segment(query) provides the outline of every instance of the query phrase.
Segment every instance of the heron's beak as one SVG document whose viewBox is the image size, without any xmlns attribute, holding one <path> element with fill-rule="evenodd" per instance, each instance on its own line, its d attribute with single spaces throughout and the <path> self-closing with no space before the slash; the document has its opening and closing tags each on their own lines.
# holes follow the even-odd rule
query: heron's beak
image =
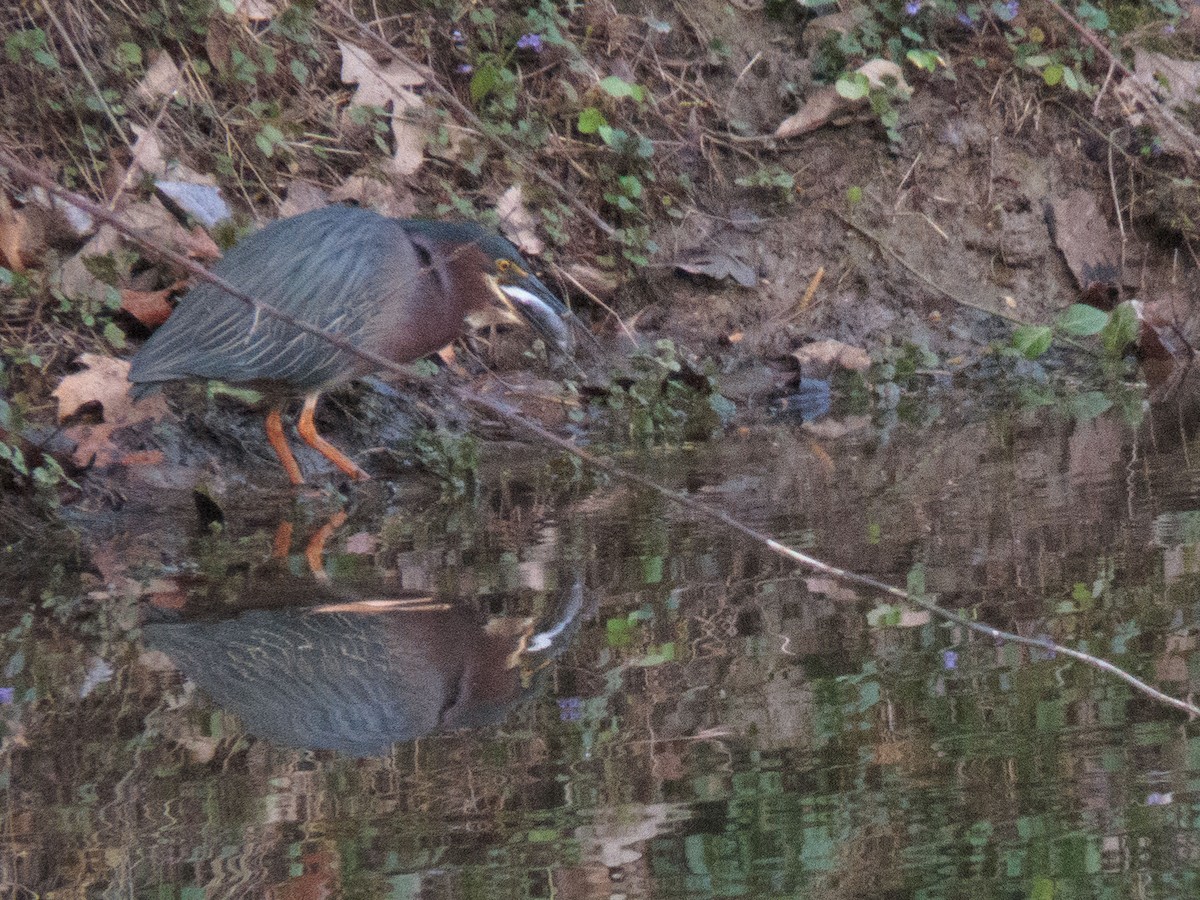
<svg viewBox="0 0 1200 900">
<path fill-rule="evenodd" d="M 519 314 L 519 318 L 531 326 L 552 347 L 565 354 L 572 353 L 575 345 L 570 323 L 574 316 L 566 306 L 535 276 L 527 275 L 517 284 L 503 284 L 498 281 L 492 282 L 496 294 L 508 311 Z"/>
</svg>

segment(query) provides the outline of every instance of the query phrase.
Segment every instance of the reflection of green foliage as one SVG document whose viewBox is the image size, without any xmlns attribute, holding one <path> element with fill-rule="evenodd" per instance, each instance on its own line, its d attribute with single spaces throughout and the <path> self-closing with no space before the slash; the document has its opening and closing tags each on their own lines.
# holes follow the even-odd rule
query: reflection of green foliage
<svg viewBox="0 0 1200 900">
<path fill-rule="evenodd" d="M 700 371 L 681 359 L 673 342 L 661 339 L 656 345 L 654 354 L 639 352 L 632 358 L 632 371 L 628 380 L 613 383 L 604 398 L 605 405 L 624 421 L 631 439 L 638 445 L 677 444 L 687 440 L 705 439 L 735 412 L 733 404 L 720 394 L 712 365 Z"/>
<path fill-rule="evenodd" d="M 480 446 L 478 440 L 468 433 L 457 434 L 442 430 L 424 430 L 416 436 L 414 447 L 422 465 L 442 480 L 445 495 L 461 496 L 466 494 L 476 486 L 480 457 Z"/>
</svg>

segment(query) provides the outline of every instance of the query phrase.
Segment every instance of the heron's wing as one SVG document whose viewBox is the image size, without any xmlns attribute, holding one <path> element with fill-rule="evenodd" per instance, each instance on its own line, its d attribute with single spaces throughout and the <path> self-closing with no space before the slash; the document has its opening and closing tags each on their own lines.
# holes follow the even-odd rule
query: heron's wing
<svg viewBox="0 0 1200 900">
<path fill-rule="evenodd" d="M 412 252 L 397 222 L 365 210 L 333 207 L 276 222 L 242 242 L 215 267 L 213 272 L 250 296 L 318 328 L 357 343 L 371 329 L 373 318 L 389 300 L 379 297 L 379 272 L 396 268 L 398 258 L 412 258 Z M 140 384 L 189 377 L 216 378 L 232 382 L 279 381 L 298 391 L 309 390 L 371 370 L 361 360 L 321 339 L 259 312 L 207 281 L 191 290 L 165 324 L 149 339 L 134 359 L 129 379 Z"/>
</svg>

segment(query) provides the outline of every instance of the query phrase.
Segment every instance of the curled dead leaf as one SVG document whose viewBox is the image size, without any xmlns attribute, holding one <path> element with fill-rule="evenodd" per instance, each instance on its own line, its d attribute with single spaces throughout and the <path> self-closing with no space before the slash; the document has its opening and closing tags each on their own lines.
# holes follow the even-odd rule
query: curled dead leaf
<svg viewBox="0 0 1200 900">
<path fill-rule="evenodd" d="M 154 187 L 165 200 L 207 228 L 211 228 L 231 218 L 232 214 L 228 205 L 220 194 L 220 188 L 203 180 L 192 180 L 208 178 L 176 165 L 168 166 L 169 180 L 157 180 Z"/>
<path fill-rule="evenodd" d="M 876 89 L 887 88 L 898 91 L 906 98 L 911 96 L 913 88 L 906 82 L 901 67 L 890 60 L 879 58 L 868 61 L 857 69 L 857 73 L 866 76 L 871 87 Z"/>
</svg>

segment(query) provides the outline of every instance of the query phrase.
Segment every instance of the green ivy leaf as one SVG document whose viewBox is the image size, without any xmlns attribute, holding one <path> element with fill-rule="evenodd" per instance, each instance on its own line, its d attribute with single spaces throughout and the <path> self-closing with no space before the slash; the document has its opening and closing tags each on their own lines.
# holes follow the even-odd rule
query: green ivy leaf
<svg viewBox="0 0 1200 900">
<path fill-rule="evenodd" d="M 1101 391 L 1090 391 L 1081 394 L 1071 399 L 1066 406 L 1073 418 L 1082 421 L 1088 421 L 1098 417 L 1112 407 L 1113 403 L 1111 398 Z"/>
<path fill-rule="evenodd" d="M 126 336 L 122 329 L 113 322 L 109 321 L 105 326 L 103 330 L 105 340 L 116 350 L 121 350 L 125 348 L 126 344 Z"/>
<path fill-rule="evenodd" d="M 869 81 L 865 75 L 861 73 L 854 72 L 841 75 L 836 81 L 835 88 L 839 95 L 849 100 L 857 100 L 867 97 L 869 93 Z"/>
<path fill-rule="evenodd" d="M 1103 348 L 1106 354 L 1112 357 L 1119 357 L 1129 345 L 1137 340 L 1139 332 L 1139 322 L 1135 311 L 1130 303 L 1126 302 L 1117 306 L 1109 316 L 1109 320 L 1100 333 Z"/>
<path fill-rule="evenodd" d="M 645 102 L 646 96 L 646 90 L 642 85 L 631 83 L 617 76 L 609 76 L 599 81 L 599 87 L 605 92 L 616 99 L 632 98 L 639 103 Z"/>
<path fill-rule="evenodd" d="M 597 107 L 588 107 L 581 111 L 578 116 L 577 127 L 578 131 L 582 134 L 596 134 L 600 128 L 606 126 L 607 122 L 602 112 Z"/>
<path fill-rule="evenodd" d="M 1109 320 L 1109 316 L 1101 310 L 1086 304 L 1073 304 L 1065 312 L 1058 322 L 1059 327 L 1066 333 L 1074 336 L 1083 337 L 1099 334 Z"/>
<path fill-rule="evenodd" d="M 469 87 L 469 93 L 473 103 L 478 104 L 491 93 L 498 88 L 501 83 L 501 75 L 499 69 L 493 65 L 482 65 L 472 76 Z"/>
<path fill-rule="evenodd" d="M 143 56 L 141 48 L 136 43 L 126 42 L 121 42 L 117 48 L 118 54 L 123 62 L 128 65 L 134 66 L 138 66 L 142 64 Z"/>
<path fill-rule="evenodd" d="M 1053 330 L 1047 326 L 1040 326 L 1029 325 L 1019 327 L 1013 332 L 1012 341 L 1012 346 L 1028 359 L 1036 359 L 1045 353 L 1049 348 L 1053 339 Z"/>
<path fill-rule="evenodd" d="M 1076 15 L 1085 25 L 1096 31 L 1104 31 L 1108 29 L 1110 24 L 1108 14 L 1102 9 L 1088 2 L 1081 2 L 1076 10 Z"/>
</svg>

